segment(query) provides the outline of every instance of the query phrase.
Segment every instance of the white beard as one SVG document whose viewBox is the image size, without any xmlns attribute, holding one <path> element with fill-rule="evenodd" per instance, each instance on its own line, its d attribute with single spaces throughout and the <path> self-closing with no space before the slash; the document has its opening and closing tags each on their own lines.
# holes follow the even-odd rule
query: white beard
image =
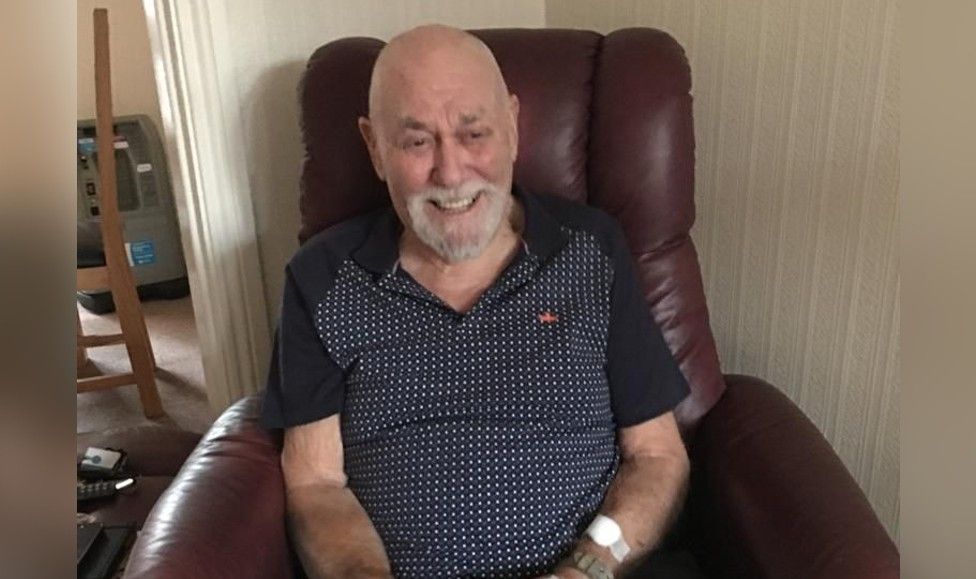
<svg viewBox="0 0 976 579">
<path fill-rule="evenodd" d="M 481 255 L 494 237 L 511 204 L 511 195 L 485 180 L 475 180 L 466 182 L 455 188 L 430 188 L 415 195 L 408 200 L 407 211 L 412 223 L 412 228 L 417 237 L 447 262 L 452 263 L 475 258 Z M 470 198 L 477 195 L 482 197 L 474 202 L 484 205 L 478 209 L 484 212 L 483 218 L 473 227 L 445 226 L 430 219 L 428 203 L 432 201 L 446 203 Z"/>
</svg>

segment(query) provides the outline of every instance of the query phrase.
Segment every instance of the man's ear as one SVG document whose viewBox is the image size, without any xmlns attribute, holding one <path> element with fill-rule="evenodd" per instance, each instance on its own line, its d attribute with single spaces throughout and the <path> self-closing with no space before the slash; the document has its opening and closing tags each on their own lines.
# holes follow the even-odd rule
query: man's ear
<svg viewBox="0 0 976 579">
<path fill-rule="evenodd" d="M 377 139 L 369 117 L 358 117 L 358 127 L 368 150 L 375 171 L 379 179 L 385 182 L 385 174 L 381 157 L 379 153 Z"/>
<path fill-rule="evenodd" d="M 518 118 L 520 105 L 518 97 L 514 94 L 509 94 L 509 108 L 511 128 L 512 148 L 512 162 L 514 162 L 517 156 L 519 140 L 518 129 Z"/>
</svg>

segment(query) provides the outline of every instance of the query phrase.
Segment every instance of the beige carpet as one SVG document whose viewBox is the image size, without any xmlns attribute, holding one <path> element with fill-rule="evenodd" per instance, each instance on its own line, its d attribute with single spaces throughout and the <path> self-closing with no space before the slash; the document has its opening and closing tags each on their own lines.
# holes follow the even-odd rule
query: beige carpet
<svg viewBox="0 0 976 579">
<path fill-rule="evenodd" d="M 157 363 L 156 377 L 164 412 L 162 417 L 152 420 L 144 417 L 135 384 L 109 390 L 77 394 L 77 433 L 102 431 L 111 428 L 148 424 L 163 424 L 201 433 L 207 430 L 214 418 L 207 399 L 191 298 L 187 297 L 179 300 L 154 300 L 142 302 L 144 312 Z M 130 367 L 124 344 L 88 349 L 91 362 L 81 375 L 130 371 Z M 95 315 L 78 306 L 85 334 L 119 332 L 116 314 Z"/>
</svg>

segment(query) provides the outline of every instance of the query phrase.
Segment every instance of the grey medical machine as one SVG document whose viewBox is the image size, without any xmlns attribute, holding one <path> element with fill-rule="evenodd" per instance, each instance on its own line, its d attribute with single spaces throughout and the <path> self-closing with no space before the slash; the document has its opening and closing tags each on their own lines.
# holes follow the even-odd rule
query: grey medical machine
<svg viewBox="0 0 976 579">
<path fill-rule="evenodd" d="M 127 254 L 136 280 L 138 293 L 141 299 L 161 298 L 174 299 L 188 295 L 189 291 L 170 179 L 160 138 L 150 118 L 145 115 L 117 116 L 114 123 L 115 139 L 113 144 L 116 164 L 118 202 Z M 105 265 L 101 241 L 99 207 L 97 194 L 99 185 L 98 162 L 94 120 L 81 120 L 77 126 L 77 161 L 78 268 Z M 97 313 L 114 311 L 111 293 L 106 289 L 92 292 L 77 292 L 78 301 L 88 310 Z"/>
</svg>

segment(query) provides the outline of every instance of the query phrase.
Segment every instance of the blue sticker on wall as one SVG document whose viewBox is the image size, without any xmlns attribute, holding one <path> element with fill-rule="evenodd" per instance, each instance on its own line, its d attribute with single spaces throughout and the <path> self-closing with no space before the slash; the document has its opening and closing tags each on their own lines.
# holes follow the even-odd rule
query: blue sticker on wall
<svg viewBox="0 0 976 579">
<path fill-rule="evenodd" d="M 131 264 L 135 266 L 144 265 L 149 265 L 155 263 L 156 257 L 153 242 L 148 240 L 130 242 L 129 249 Z"/>
</svg>

